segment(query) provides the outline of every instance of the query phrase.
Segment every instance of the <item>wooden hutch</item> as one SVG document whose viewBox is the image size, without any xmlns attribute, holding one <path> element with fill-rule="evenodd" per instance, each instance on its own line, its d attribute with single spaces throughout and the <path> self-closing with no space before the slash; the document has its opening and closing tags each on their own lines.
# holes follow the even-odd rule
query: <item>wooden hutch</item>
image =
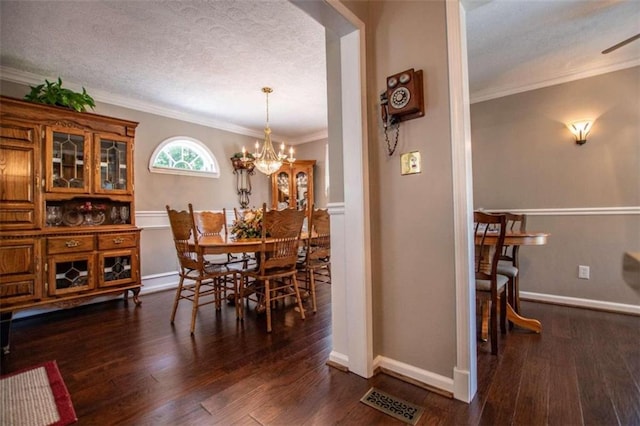
<svg viewBox="0 0 640 426">
<path fill-rule="evenodd" d="M 312 207 L 314 203 L 314 187 L 313 185 L 315 160 L 297 160 L 293 163 L 284 163 L 279 170 L 271 175 L 272 205 L 272 209 L 294 208 L 301 210 L 309 211 Z"/>
<path fill-rule="evenodd" d="M 2 349 L 8 353 L 10 323 L 14 311 L 45 306 L 71 307 L 93 297 L 125 293 L 125 302 L 131 290 L 135 304 L 140 304 L 140 230 L 135 225 L 133 156 L 135 129 L 139 123 L 88 113 L 79 113 L 65 108 L 43 105 L 0 96 L 0 313 L 2 321 Z"/>
</svg>

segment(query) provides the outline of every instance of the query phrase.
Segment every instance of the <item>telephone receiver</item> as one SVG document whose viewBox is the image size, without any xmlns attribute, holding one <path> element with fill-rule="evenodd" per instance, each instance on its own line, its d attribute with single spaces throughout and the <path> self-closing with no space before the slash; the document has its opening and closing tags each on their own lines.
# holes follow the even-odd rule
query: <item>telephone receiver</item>
<svg viewBox="0 0 640 426">
<path fill-rule="evenodd" d="M 389 114 L 388 107 L 388 96 L 386 91 L 380 95 L 381 115 L 383 126 L 385 129 L 394 125 L 398 123 L 396 116 Z"/>
<path fill-rule="evenodd" d="M 421 70 L 416 71 L 412 68 L 386 78 L 386 90 L 380 95 L 381 117 L 388 149 L 389 155 L 392 155 L 397 145 L 399 134 L 399 123 L 405 121 L 424 116 L 423 74 Z M 388 133 L 390 127 L 395 131 L 395 140 L 393 146 L 391 146 Z"/>
</svg>

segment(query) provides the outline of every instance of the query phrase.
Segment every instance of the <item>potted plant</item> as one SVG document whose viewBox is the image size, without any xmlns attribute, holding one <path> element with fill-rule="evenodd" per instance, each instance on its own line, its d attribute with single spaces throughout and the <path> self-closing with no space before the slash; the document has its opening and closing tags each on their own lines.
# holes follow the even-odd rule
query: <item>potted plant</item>
<svg viewBox="0 0 640 426">
<path fill-rule="evenodd" d="M 45 79 L 45 83 L 35 86 L 30 86 L 31 92 L 25 96 L 25 100 L 40 103 L 64 107 L 72 109 L 79 112 L 86 112 L 86 107 L 95 108 L 95 101 L 86 91 L 83 86 L 82 93 L 76 92 L 62 87 L 62 81 L 60 76 L 56 82 L 51 82 Z"/>
</svg>

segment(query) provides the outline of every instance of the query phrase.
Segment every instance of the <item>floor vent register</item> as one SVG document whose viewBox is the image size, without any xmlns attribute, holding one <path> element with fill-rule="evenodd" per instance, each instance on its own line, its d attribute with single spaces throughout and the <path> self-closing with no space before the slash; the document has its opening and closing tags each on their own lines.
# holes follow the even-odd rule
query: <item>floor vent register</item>
<svg viewBox="0 0 640 426">
<path fill-rule="evenodd" d="M 408 424 L 415 425 L 418 421 L 424 411 L 424 408 L 410 403 L 404 400 L 395 397 L 375 388 L 371 388 L 361 399 L 360 401 L 365 404 L 395 418 Z"/>
</svg>

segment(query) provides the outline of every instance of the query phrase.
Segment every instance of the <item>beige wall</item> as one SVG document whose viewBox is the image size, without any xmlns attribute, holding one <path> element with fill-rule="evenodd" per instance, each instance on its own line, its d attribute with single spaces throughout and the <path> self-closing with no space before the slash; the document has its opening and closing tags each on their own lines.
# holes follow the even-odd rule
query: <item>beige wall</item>
<svg viewBox="0 0 640 426">
<path fill-rule="evenodd" d="M 367 85 L 369 129 L 372 258 L 374 330 L 374 356 L 379 355 L 451 378 L 455 361 L 455 305 L 451 143 L 450 138 L 445 3 L 441 1 L 394 1 L 390 2 L 349 2 L 345 3 L 366 23 L 367 47 Z M 425 79 L 426 113 L 424 117 L 403 123 L 396 153 L 388 157 L 379 118 L 378 99 L 386 84 L 385 77 L 410 68 L 423 69 Z M 423 172 L 416 175 L 400 176 L 400 153 L 419 150 L 423 159 Z M 345 158 L 345 167 L 350 166 Z"/>
<path fill-rule="evenodd" d="M 625 251 L 640 251 L 640 216 L 636 214 L 608 215 L 597 214 L 596 208 L 640 207 L 640 66 L 620 71 L 474 104 L 471 109 L 474 183 L 474 204 L 476 208 L 530 210 L 527 229 L 551 232 L 548 245 L 541 247 L 525 247 L 520 251 L 522 260 L 521 290 L 532 292 L 612 302 L 640 305 L 640 295 L 632 291 L 622 279 L 622 256 Z M 592 117 L 595 121 L 586 144 L 579 147 L 566 127 L 566 123 Z M 578 264 L 591 266 L 591 280 L 577 279 Z M 561 209 L 586 209 L 586 214 L 563 215 Z M 548 213 L 536 209 L 552 209 Z"/>
</svg>

